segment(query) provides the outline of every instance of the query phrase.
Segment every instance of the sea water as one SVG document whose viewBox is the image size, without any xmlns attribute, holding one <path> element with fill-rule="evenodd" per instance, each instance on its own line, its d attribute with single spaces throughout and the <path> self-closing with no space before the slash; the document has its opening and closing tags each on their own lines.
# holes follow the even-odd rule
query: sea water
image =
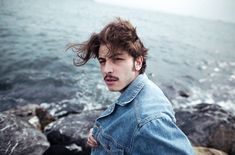
<svg viewBox="0 0 235 155">
<path fill-rule="evenodd" d="M 71 51 L 63 52 L 68 43 L 80 43 L 84 41 L 94 32 L 99 32 L 104 25 L 118 17 L 130 20 L 137 29 L 137 32 L 149 51 L 147 63 L 147 73 L 150 79 L 160 86 L 172 103 L 175 108 L 190 106 L 201 103 L 205 103 L 218 104 L 229 110 L 235 111 L 235 24 L 221 21 L 209 20 L 145 10 L 135 9 L 104 4 L 89 0 L 42 0 L 38 1 L 32 0 L 0 0 L 0 111 L 8 109 L 18 105 L 22 105 L 30 103 L 41 104 L 64 104 L 83 105 L 88 109 L 98 108 L 111 103 L 118 97 L 119 93 L 110 93 L 106 88 L 99 70 L 97 60 L 91 60 L 87 65 L 80 67 L 73 66 L 73 60 L 77 55 Z"/>
</svg>

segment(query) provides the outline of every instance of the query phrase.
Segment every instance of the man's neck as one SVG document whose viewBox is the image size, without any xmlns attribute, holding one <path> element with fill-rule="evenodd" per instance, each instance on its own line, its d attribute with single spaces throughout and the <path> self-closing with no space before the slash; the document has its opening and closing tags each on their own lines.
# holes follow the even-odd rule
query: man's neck
<svg viewBox="0 0 235 155">
<path fill-rule="evenodd" d="M 138 73 L 132 81 L 124 88 L 120 91 L 118 91 L 122 94 L 131 84 L 140 74 Z"/>
</svg>

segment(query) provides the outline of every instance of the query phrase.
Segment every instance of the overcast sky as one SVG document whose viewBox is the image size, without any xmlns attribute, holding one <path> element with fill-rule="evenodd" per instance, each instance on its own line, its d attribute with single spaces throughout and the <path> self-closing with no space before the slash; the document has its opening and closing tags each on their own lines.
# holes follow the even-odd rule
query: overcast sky
<svg viewBox="0 0 235 155">
<path fill-rule="evenodd" d="M 183 15 L 189 16 L 193 16 L 203 18 L 226 21 L 235 23 L 235 0 L 97 0 L 95 1 L 100 2 L 112 4 L 129 7 L 142 8 L 140 9 L 154 10 Z"/>
</svg>

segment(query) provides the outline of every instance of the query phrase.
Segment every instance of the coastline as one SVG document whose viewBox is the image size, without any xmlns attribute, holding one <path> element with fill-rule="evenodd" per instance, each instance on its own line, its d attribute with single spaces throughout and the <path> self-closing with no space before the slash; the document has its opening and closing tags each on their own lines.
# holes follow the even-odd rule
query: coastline
<svg viewBox="0 0 235 155">
<path fill-rule="evenodd" d="M 64 111 L 63 115 L 54 116 L 46 109 L 39 105 L 30 104 L 28 105 L 22 106 L 0 113 L 0 131 L 1 129 L 0 138 L 0 152 L 1 154 L 10 150 L 14 153 L 21 152 L 27 153 L 28 152 L 34 152 L 38 155 L 59 155 L 81 154 L 86 155 L 90 154 L 90 149 L 86 145 L 86 140 L 89 129 L 92 127 L 94 121 L 105 108 L 105 106 L 99 110 L 87 110 L 83 111 L 81 107 L 77 107 L 76 112 L 72 111 Z M 235 153 L 235 148 L 232 140 L 235 139 L 235 115 L 233 115 L 219 106 L 210 104 L 203 103 L 191 108 L 192 108 L 191 112 L 187 109 L 175 109 L 176 113 L 177 124 L 183 131 L 187 135 L 195 149 L 196 155 L 231 155 Z M 38 135 L 33 138 L 30 138 L 30 134 Z M 23 139 L 21 135 L 25 135 Z M 26 150 L 26 146 L 30 146 Z"/>
</svg>

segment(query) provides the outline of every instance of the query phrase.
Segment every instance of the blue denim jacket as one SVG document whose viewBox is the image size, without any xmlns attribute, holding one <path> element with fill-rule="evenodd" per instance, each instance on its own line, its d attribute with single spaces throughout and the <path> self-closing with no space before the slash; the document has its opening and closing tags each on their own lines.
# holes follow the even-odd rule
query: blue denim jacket
<svg viewBox="0 0 235 155">
<path fill-rule="evenodd" d="M 116 102 L 106 109 L 97 119 L 93 128 L 93 135 L 99 144 L 98 147 L 92 149 L 92 155 L 163 155 L 194 155 L 193 150 L 189 141 L 183 132 L 176 126 L 174 114 L 171 104 L 160 89 L 155 84 L 149 80 L 145 74 L 141 74 L 129 85 Z"/>
</svg>

